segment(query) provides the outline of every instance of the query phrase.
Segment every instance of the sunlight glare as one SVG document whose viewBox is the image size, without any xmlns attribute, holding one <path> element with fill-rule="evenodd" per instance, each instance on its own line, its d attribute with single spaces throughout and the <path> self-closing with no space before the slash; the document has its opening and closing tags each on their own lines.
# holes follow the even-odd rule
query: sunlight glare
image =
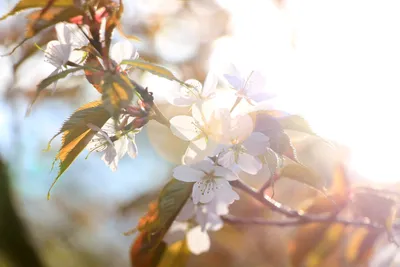
<svg viewBox="0 0 400 267">
<path fill-rule="evenodd" d="M 231 8 L 235 51 L 241 51 L 240 56 L 235 55 L 235 63 L 262 69 L 267 79 L 267 89 L 277 93 L 278 107 L 305 116 L 320 135 L 337 141 L 349 147 L 352 153 L 350 167 L 366 178 L 380 183 L 400 181 L 400 170 L 395 166 L 400 145 L 397 139 L 400 133 L 400 129 L 397 125 L 400 108 L 398 101 L 400 82 L 400 6 L 400 1 L 294 0 L 285 0 L 286 8 L 282 10 L 265 0 L 259 0 L 257 5 L 235 4 L 235 8 Z M 230 58 L 225 55 L 223 61 Z"/>
</svg>

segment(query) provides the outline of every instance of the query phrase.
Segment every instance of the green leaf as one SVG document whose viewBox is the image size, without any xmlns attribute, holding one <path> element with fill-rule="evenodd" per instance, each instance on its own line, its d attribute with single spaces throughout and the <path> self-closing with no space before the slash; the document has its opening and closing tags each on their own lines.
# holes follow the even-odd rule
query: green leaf
<svg viewBox="0 0 400 267">
<path fill-rule="evenodd" d="M 322 177 L 310 168 L 304 165 L 300 164 L 289 164 L 282 167 L 279 171 L 279 176 L 283 178 L 286 178 L 294 180 L 305 184 L 313 188 L 323 192 L 325 191 L 325 182 Z"/>
<path fill-rule="evenodd" d="M 278 117 L 278 121 L 281 125 L 283 129 L 297 131 L 305 133 L 312 135 L 316 135 L 307 121 L 302 117 L 298 115 L 288 115 L 290 116 L 286 116 L 279 118 Z"/>
<path fill-rule="evenodd" d="M 114 118 L 118 118 L 120 114 L 121 109 L 127 107 L 132 101 L 135 89 L 134 85 L 130 81 L 125 75 L 109 73 L 105 73 L 105 77 L 101 86 L 102 90 L 102 98 L 104 107 L 111 113 Z"/>
<path fill-rule="evenodd" d="M 5 55 L 10 55 L 18 48 L 28 40 L 35 36 L 40 32 L 43 30 L 48 28 L 60 22 L 68 22 L 69 19 L 76 16 L 82 15 L 84 14 L 83 10 L 80 9 L 75 7 L 70 7 L 63 9 L 50 18 L 52 19 L 50 19 L 40 18 L 35 20 L 28 24 L 27 29 L 27 31 L 25 35 L 25 38 L 18 44 L 8 53 Z"/>
<path fill-rule="evenodd" d="M 66 7 L 71 6 L 74 4 L 74 0 L 20 0 L 16 6 L 10 11 L 6 14 L 1 17 L 0 20 L 4 20 L 6 18 L 26 9 L 35 8 L 46 7 L 50 3 L 52 7 Z"/>
<path fill-rule="evenodd" d="M 86 69 L 86 68 L 82 66 L 82 67 L 71 68 L 63 71 L 55 75 L 50 76 L 46 78 L 39 83 L 37 87 L 36 94 L 36 98 L 40 93 L 40 92 L 52 84 L 60 79 L 65 78 L 68 74 L 76 72 L 82 70 Z"/>
<path fill-rule="evenodd" d="M 54 185 L 75 159 L 82 151 L 97 132 L 92 130 L 86 125 L 90 123 L 100 128 L 103 126 L 110 117 L 109 112 L 101 105 L 101 101 L 96 101 L 86 104 L 74 112 L 67 121 L 65 121 L 62 127 L 59 131 L 49 142 L 48 148 L 50 147 L 50 143 L 55 137 L 62 133 L 62 145 L 58 153 L 55 158 L 55 161 L 59 161 L 59 171 L 57 176 L 51 186 L 48 193 L 48 199 L 50 196 L 50 192 Z"/>
<path fill-rule="evenodd" d="M 172 72 L 165 68 L 161 66 L 142 60 L 138 59 L 139 60 L 124 60 L 120 63 L 123 64 L 129 65 L 131 66 L 140 69 L 144 71 L 147 71 L 155 75 L 174 81 L 176 81 L 181 84 L 186 84 L 174 76 Z"/>
<path fill-rule="evenodd" d="M 138 267 L 145 266 L 154 266 L 154 259 L 158 257 L 159 253 L 157 253 L 158 249 L 162 244 L 163 237 L 190 196 L 193 187 L 193 183 L 182 182 L 173 178 L 163 189 L 160 194 L 156 206 L 151 206 L 150 211 L 141 219 L 137 228 L 141 233 L 134 243 L 131 249 L 131 259 L 133 264 Z M 153 265 L 147 265 L 152 263 Z"/>
<path fill-rule="evenodd" d="M 65 78 L 68 74 L 76 72 L 80 70 L 85 69 L 85 67 L 76 67 L 78 68 L 73 68 L 65 70 L 55 75 L 50 76 L 46 78 L 39 83 L 37 87 L 36 94 L 26 113 L 27 117 L 28 116 L 31 110 L 33 105 L 37 99 L 42 90 L 43 90 L 53 83 L 59 80 L 60 79 Z"/>
<path fill-rule="evenodd" d="M 191 193 L 193 185 L 192 183 L 183 182 L 175 179 L 172 179 L 164 188 L 161 192 L 159 198 L 159 223 L 162 225 L 166 225 L 171 224 L 189 197 Z"/>
</svg>

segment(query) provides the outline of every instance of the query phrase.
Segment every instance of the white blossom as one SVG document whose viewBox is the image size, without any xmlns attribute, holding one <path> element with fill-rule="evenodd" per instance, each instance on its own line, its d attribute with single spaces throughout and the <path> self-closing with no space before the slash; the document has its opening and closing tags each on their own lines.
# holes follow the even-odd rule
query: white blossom
<svg viewBox="0 0 400 267">
<path fill-rule="evenodd" d="M 231 169 L 237 166 L 243 171 L 252 174 L 257 174 L 262 167 L 262 163 L 258 158 L 258 156 L 264 154 L 267 150 L 269 146 L 269 137 L 259 132 L 253 132 L 253 123 L 252 119 L 249 115 L 245 114 L 243 115 L 238 115 L 234 117 L 227 117 L 224 125 L 221 143 L 215 151 L 214 154 L 218 155 L 218 162 L 220 165 Z"/>
<path fill-rule="evenodd" d="M 210 248 L 210 239 L 207 231 L 215 231 L 220 230 L 223 226 L 223 222 L 220 216 L 228 214 L 228 206 L 234 202 L 234 201 L 239 199 L 239 195 L 233 189 L 230 194 L 218 195 L 211 201 L 205 204 L 198 203 L 196 206 L 191 199 L 188 200 L 179 213 L 164 239 L 168 244 L 172 244 L 177 241 L 182 240 L 186 237 L 187 244 L 189 249 L 193 254 L 198 255 L 209 250 Z M 198 225 L 190 228 L 186 221 L 191 219 L 194 218 Z"/>
<path fill-rule="evenodd" d="M 190 86 L 182 86 L 177 90 L 172 91 L 168 93 L 167 97 L 167 101 L 173 105 L 178 106 L 186 107 L 191 106 L 194 104 L 200 104 L 215 97 L 218 80 L 217 76 L 213 72 L 209 71 L 204 82 L 204 86 L 198 81 L 194 79 L 186 80 L 188 81 L 184 82 Z"/>
<path fill-rule="evenodd" d="M 193 204 L 202 203 L 207 203 L 213 200 L 216 195 L 222 195 L 223 197 L 231 195 L 233 190 L 229 182 L 238 179 L 237 175 L 228 169 L 214 164 L 207 159 L 191 165 L 183 165 L 176 167 L 173 171 L 173 177 L 178 180 L 186 182 L 194 182 L 192 193 Z"/>
<path fill-rule="evenodd" d="M 74 24 L 66 23 L 58 23 L 55 27 L 56 29 L 58 40 L 50 41 L 47 45 L 45 52 L 45 61 L 51 64 L 56 68 L 49 76 L 54 76 L 61 72 L 68 61 L 76 63 L 80 63 L 84 57 L 85 52 L 74 50 L 84 46 L 88 44 L 89 41 L 85 35 L 82 31 L 83 30 L 87 35 L 89 34 L 86 27 L 82 27 L 82 30 L 78 26 Z M 57 82 L 54 82 L 52 90 L 54 92 L 56 88 Z"/>
<path fill-rule="evenodd" d="M 90 142 L 88 143 L 87 148 L 90 152 L 94 151 L 99 152 L 105 152 L 102 159 L 111 170 L 114 171 L 117 169 L 119 161 L 126 153 L 132 158 L 136 158 L 138 152 L 137 147 L 135 141 L 135 133 L 128 133 L 124 135 L 118 137 L 114 142 L 111 138 L 117 136 L 118 131 L 115 130 L 114 120 L 110 118 L 101 129 L 94 125 L 89 123 L 88 126 L 92 130 L 97 132 Z"/>
<path fill-rule="evenodd" d="M 110 53 L 110 57 L 118 64 L 119 64 L 124 60 L 135 60 L 139 58 L 139 54 L 136 48 L 130 41 L 126 40 L 124 41 L 120 41 L 114 44 L 111 48 Z M 129 65 L 121 64 L 120 67 L 122 71 L 125 71 L 129 69 Z"/>
<path fill-rule="evenodd" d="M 170 128 L 172 133 L 176 136 L 185 141 L 190 141 L 190 143 L 183 158 L 183 162 L 186 164 L 194 163 L 204 159 L 205 157 L 210 155 L 216 148 L 218 140 L 220 140 L 224 122 L 229 115 L 229 110 L 221 109 L 212 111 L 208 109 L 204 109 L 202 104 L 200 108 L 196 105 L 192 107 L 192 116 L 181 115 L 174 117 L 170 120 Z"/>
<path fill-rule="evenodd" d="M 68 62 L 71 51 L 71 45 L 69 44 L 65 44 L 61 43 L 58 41 L 54 40 L 49 42 L 45 51 L 45 61 L 51 64 L 56 68 L 49 76 L 53 76 L 58 74 L 59 73 L 63 70 L 63 66 Z M 56 88 L 57 82 L 54 82 L 53 85 L 52 91 L 54 92 Z"/>
<path fill-rule="evenodd" d="M 252 101 L 259 102 L 269 99 L 274 95 L 265 92 L 265 80 L 262 74 L 258 71 L 253 71 L 248 75 L 243 75 L 243 73 L 239 72 L 236 67 L 232 63 L 231 68 L 231 73 L 223 75 L 230 84 L 236 91 L 237 96 L 246 99 L 250 104 Z"/>
</svg>

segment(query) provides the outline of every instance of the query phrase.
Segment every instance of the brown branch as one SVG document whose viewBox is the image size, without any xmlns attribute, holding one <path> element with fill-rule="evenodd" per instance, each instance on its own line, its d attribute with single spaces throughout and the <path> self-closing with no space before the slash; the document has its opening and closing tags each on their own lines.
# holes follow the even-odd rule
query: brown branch
<svg viewBox="0 0 400 267">
<path fill-rule="evenodd" d="M 345 225 L 350 225 L 360 227 L 366 227 L 376 229 L 386 230 L 385 226 L 374 223 L 370 221 L 366 218 L 363 220 L 351 220 L 335 217 L 337 216 L 313 217 L 302 217 L 302 219 L 294 220 L 273 220 L 261 218 L 242 218 L 231 215 L 227 215 L 222 217 L 225 222 L 238 225 L 242 224 L 247 225 L 264 225 L 282 227 L 287 227 L 307 224 L 314 223 L 333 223 Z M 400 228 L 400 225 L 395 225 L 395 228 Z"/>
<path fill-rule="evenodd" d="M 251 187 L 245 184 L 241 181 L 239 180 L 238 180 L 230 182 L 232 186 L 241 190 L 260 202 L 262 204 L 268 207 L 273 211 L 280 213 L 288 217 L 293 218 L 306 218 L 309 217 L 302 212 L 303 211 L 298 211 L 286 206 L 263 194 L 263 192 L 259 192 L 254 189 Z"/>
</svg>

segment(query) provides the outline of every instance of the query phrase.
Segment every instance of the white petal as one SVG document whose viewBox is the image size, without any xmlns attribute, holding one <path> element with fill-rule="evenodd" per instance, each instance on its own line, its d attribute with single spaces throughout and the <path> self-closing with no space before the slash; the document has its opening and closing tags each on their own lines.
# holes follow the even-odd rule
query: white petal
<svg viewBox="0 0 400 267">
<path fill-rule="evenodd" d="M 249 115 L 245 114 L 243 115 L 239 115 L 232 119 L 231 124 L 231 128 L 229 133 L 231 138 L 233 139 L 237 139 L 239 143 L 243 141 L 249 137 L 253 130 L 253 123 L 252 119 Z"/>
<path fill-rule="evenodd" d="M 209 98 L 213 97 L 214 94 L 215 96 L 216 87 L 218 82 L 218 78 L 214 73 L 210 71 L 210 73 L 209 71 L 205 80 L 201 95 L 202 95 L 203 98 Z"/>
<path fill-rule="evenodd" d="M 110 167 L 112 171 L 115 171 L 117 168 L 118 162 L 117 153 L 114 147 L 115 146 L 108 145 L 105 151 L 105 153 L 102 157 L 102 160 Z"/>
<path fill-rule="evenodd" d="M 175 106 L 182 107 L 187 107 L 192 105 L 196 100 L 197 99 L 193 96 L 185 96 L 183 95 L 179 92 L 171 92 L 167 94 L 166 98 L 169 103 Z"/>
<path fill-rule="evenodd" d="M 247 82 L 246 83 L 245 93 L 249 96 L 262 92 L 264 89 L 265 83 L 265 79 L 263 75 L 258 71 L 253 71 L 248 78 Z"/>
<path fill-rule="evenodd" d="M 187 232 L 187 244 L 189 249 L 193 254 L 198 255 L 202 253 L 207 252 L 210 248 L 210 239 L 206 231 L 202 231 L 200 226 L 196 226 Z"/>
<path fill-rule="evenodd" d="M 193 164 L 200 161 L 204 160 L 205 158 L 209 156 L 213 156 L 213 152 L 214 152 L 217 145 L 214 141 L 210 139 L 207 141 L 205 137 L 198 139 L 192 141 L 189 145 L 187 149 L 183 158 L 183 162 L 186 164 Z"/>
<path fill-rule="evenodd" d="M 213 111 L 209 118 L 207 123 L 209 130 L 210 134 L 211 134 L 221 143 L 226 144 L 230 144 L 231 139 L 230 137 L 231 119 L 231 115 L 229 109 L 218 109 Z"/>
<path fill-rule="evenodd" d="M 229 205 L 233 203 L 235 200 L 239 200 L 239 196 L 232 188 L 229 184 L 223 188 L 225 189 L 219 191 L 215 198 L 209 203 L 207 204 L 208 212 L 211 213 L 221 216 L 229 213 L 229 208 L 228 210 Z"/>
<path fill-rule="evenodd" d="M 224 75 L 225 78 L 230 84 L 234 89 L 239 90 L 241 89 L 243 84 L 243 80 L 239 77 L 227 74 Z"/>
<path fill-rule="evenodd" d="M 206 209 L 205 205 L 197 205 L 197 208 L 195 214 L 196 221 L 199 225 L 203 231 L 206 230 L 206 226 L 208 218 Z"/>
<path fill-rule="evenodd" d="M 70 30 L 67 26 L 67 23 L 57 23 L 55 27 L 57 35 L 58 40 L 63 44 L 70 44 L 71 42 L 71 35 Z"/>
<path fill-rule="evenodd" d="M 262 164 L 260 160 L 257 158 L 249 154 L 245 153 L 240 153 L 238 159 L 238 165 L 244 172 L 255 175 L 262 168 Z"/>
<path fill-rule="evenodd" d="M 230 168 L 231 166 L 235 164 L 235 155 L 234 151 L 230 150 L 222 154 L 218 157 L 218 163 L 222 166 L 226 168 Z"/>
<path fill-rule="evenodd" d="M 45 52 L 46 61 L 58 68 L 59 68 L 66 64 L 69 58 L 71 51 L 71 45 L 69 44 L 63 44 L 58 41 L 50 41 L 47 45 Z"/>
<path fill-rule="evenodd" d="M 220 217 L 219 215 L 212 213 L 208 213 L 207 216 L 207 221 L 206 228 L 207 230 L 216 231 L 220 230 L 223 226 L 223 222 Z"/>
<path fill-rule="evenodd" d="M 270 144 L 269 141 L 269 137 L 259 132 L 253 132 L 242 144 L 249 154 L 255 156 L 260 155 L 265 153 Z"/>
<path fill-rule="evenodd" d="M 196 104 L 198 105 L 193 105 L 192 110 L 192 116 L 193 118 L 199 125 L 204 126 L 206 122 L 206 119 L 204 114 L 202 110 L 203 109 L 203 105 L 201 104 Z"/>
<path fill-rule="evenodd" d="M 128 154 L 131 158 L 136 158 L 138 153 L 138 151 L 137 146 L 134 139 L 130 139 L 132 140 L 128 140 L 128 146 L 127 150 Z"/>
<path fill-rule="evenodd" d="M 112 119 L 107 120 L 107 122 L 103 125 L 102 130 L 106 133 L 111 136 L 116 134 L 114 119 L 110 118 Z"/>
<path fill-rule="evenodd" d="M 217 166 L 215 166 L 214 169 L 214 175 L 217 177 L 221 177 L 227 180 L 228 181 L 233 181 L 238 179 L 238 177 L 235 173 L 228 169 L 223 167 Z"/>
<path fill-rule="evenodd" d="M 195 182 L 200 180 L 205 176 L 204 172 L 194 169 L 186 165 L 181 165 L 179 166 L 174 168 L 173 171 L 173 177 L 178 180 L 185 182 Z"/>
<path fill-rule="evenodd" d="M 96 135 L 97 136 L 101 138 L 105 141 L 106 141 L 111 145 L 113 145 L 113 143 L 109 136 L 107 132 L 104 131 L 97 126 L 91 123 L 87 123 L 87 125 L 92 131 L 96 131 L 97 132 Z"/>
<path fill-rule="evenodd" d="M 111 58 L 118 64 L 119 64 L 124 60 L 129 60 L 134 59 L 138 57 L 137 50 L 131 42 L 127 40 L 123 41 L 121 41 L 114 44 L 111 49 L 110 54 Z"/>
<path fill-rule="evenodd" d="M 186 221 L 190 219 L 194 216 L 195 212 L 195 206 L 192 200 L 193 199 L 188 199 L 185 204 L 180 211 L 176 218 L 177 221 Z"/>
<path fill-rule="evenodd" d="M 185 84 L 187 84 L 191 86 L 190 90 L 196 90 L 192 92 L 194 93 L 194 94 L 198 96 L 202 90 L 202 85 L 198 80 L 194 79 L 190 79 L 186 81 L 185 80 Z M 185 90 L 186 90 L 186 87 L 182 88 L 182 86 L 180 91 Z"/>
<path fill-rule="evenodd" d="M 195 119 L 189 116 L 181 115 L 173 117 L 170 121 L 170 125 L 171 124 L 170 128 L 173 134 L 181 139 L 185 140 L 186 141 L 190 141 L 197 137 L 201 132 L 199 130 L 196 125 L 196 123 Z"/>
<path fill-rule="evenodd" d="M 237 90 L 241 90 L 244 85 L 244 81 L 245 82 L 241 74 L 238 70 L 234 64 L 230 64 L 229 69 L 229 73 L 224 75 L 224 76 L 228 81 L 231 85 L 231 86 Z"/>
<path fill-rule="evenodd" d="M 211 201 L 214 198 L 215 194 L 215 190 L 217 190 L 217 184 L 212 180 L 203 180 L 196 182 L 193 186 L 192 192 L 192 196 L 194 204 L 203 203 L 207 203 Z"/>
<path fill-rule="evenodd" d="M 200 161 L 191 165 L 191 167 L 197 170 L 201 171 L 205 173 L 210 173 L 213 169 L 215 165 L 210 161 L 212 160 L 204 160 Z"/>
<path fill-rule="evenodd" d="M 174 221 L 170 228 L 169 228 L 167 233 L 163 239 L 163 241 L 170 245 L 185 238 L 187 227 L 188 229 L 188 224 L 186 223 Z"/>
<path fill-rule="evenodd" d="M 235 200 L 239 200 L 239 196 L 232 188 L 228 182 L 228 185 L 227 185 L 223 187 L 218 191 L 218 195 L 216 198 L 217 200 L 215 208 L 215 213 L 219 215 L 224 215 L 228 214 L 228 206 L 234 202 Z"/>
<path fill-rule="evenodd" d="M 114 145 L 117 152 L 117 156 L 119 160 L 120 159 L 127 153 L 128 147 L 128 141 L 126 137 L 127 136 L 123 136 L 118 139 L 119 140 L 114 141 Z"/>
</svg>

